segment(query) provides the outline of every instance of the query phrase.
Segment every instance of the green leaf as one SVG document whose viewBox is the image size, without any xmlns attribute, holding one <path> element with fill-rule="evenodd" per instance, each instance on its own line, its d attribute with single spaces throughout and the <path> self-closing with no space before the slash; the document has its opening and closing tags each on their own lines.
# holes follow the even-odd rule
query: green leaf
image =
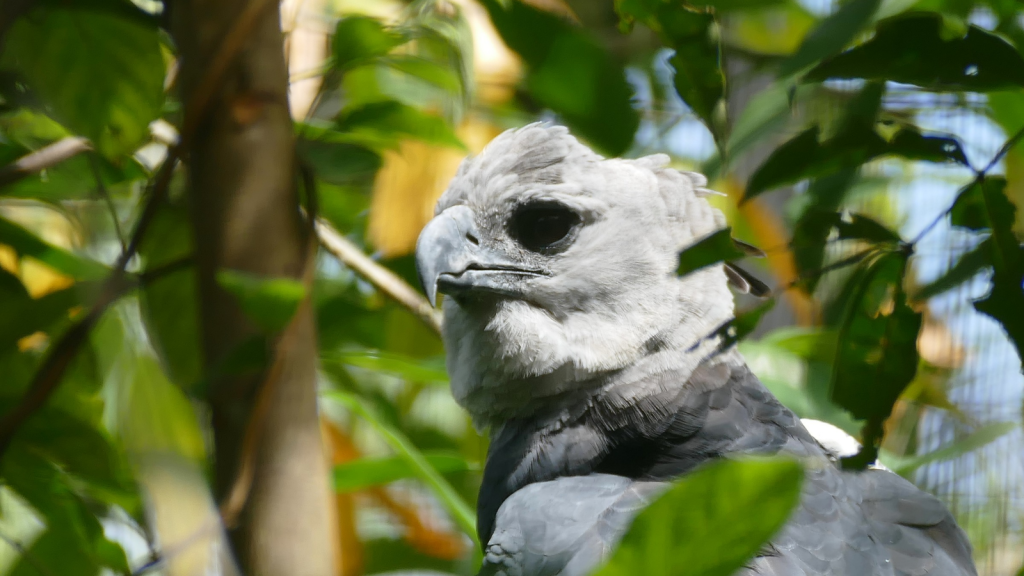
<svg viewBox="0 0 1024 576">
<path fill-rule="evenodd" d="M 443 358 L 431 359 L 417 359 L 398 354 L 369 350 L 347 351 L 326 355 L 322 360 L 335 361 L 343 364 L 391 374 L 410 382 L 433 383 L 448 383 L 448 377 Z"/>
<path fill-rule="evenodd" d="M 722 339 L 718 350 L 725 350 L 753 333 L 764 314 L 773 308 L 775 303 L 775 299 L 770 299 L 749 310 L 736 314 L 734 318 L 716 329 L 713 335 Z"/>
<path fill-rule="evenodd" d="M 1018 424 L 1013 422 L 994 422 L 980 426 L 963 438 L 928 453 L 904 458 L 888 456 L 885 463 L 895 472 L 903 476 L 908 476 L 924 465 L 959 457 L 977 450 L 1000 438 L 1018 428 Z"/>
<path fill-rule="evenodd" d="M 332 391 L 325 394 L 326 398 L 342 403 L 376 429 L 391 448 L 414 470 L 417 477 L 431 488 L 451 514 L 457 525 L 479 546 L 477 540 L 475 515 L 471 508 L 430 463 L 423 454 L 402 432 L 379 417 L 362 397 L 340 391 Z"/>
<path fill-rule="evenodd" d="M 975 231 L 985 230 L 990 227 L 988 217 L 986 212 L 984 198 L 982 194 L 982 183 L 978 180 L 974 180 L 960 191 L 950 210 L 951 225 L 965 228 Z"/>
<path fill-rule="evenodd" d="M 458 74 L 449 68 L 428 59 L 411 55 L 396 55 L 381 59 L 383 64 L 393 69 L 418 78 L 445 90 L 456 93 L 462 89 L 462 82 Z"/>
<path fill-rule="evenodd" d="M 199 310 L 196 275 L 193 266 L 187 266 L 141 285 L 139 304 L 149 340 L 173 381 L 179 385 L 187 388 L 199 381 L 202 376 L 202 353 L 200 345 Z M 139 253 L 145 264 L 145 272 L 153 272 L 193 255 L 192 232 L 186 208 L 179 204 L 165 204 L 158 210 L 139 248 Z"/>
<path fill-rule="evenodd" d="M 888 145 L 875 131 L 863 125 L 850 125 L 833 137 L 823 142 L 819 142 L 819 129 L 816 124 L 776 149 L 751 177 L 744 200 L 748 200 L 768 190 L 809 178 L 834 173 L 840 170 L 858 167 L 867 161 L 885 153 Z"/>
<path fill-rule="evenodd" d="M 607 564 L 596 572 L 594 576 L 670 576 L 680 574 L 691 576 L 728 576 L 742 567 L 785 522 L 798 500 L 802 478 L 801 465 L 790 460 L 765 460 L 727 461 L 722 459 L 683 477 L 675 486 L 640 513 Z"/>
<path fill-rule="evenodd" d="M 897 132 L 889 144 L 889 152 L 893 154 L 909 160 L 921 160 L 935 162 L 951 161 L 966 166 L 970 166 L 959 141 L 954 137 L 925 136 L 915 129 L 903 128 Z"/>
<path fill-rule="evenodd" d="M 373 18 L 361 16 L 350 16 L 342 19 L 338 22 L 333 39 L 333 53 L 336 67 L 340 69 L 346 69 L 362 63 L 369 59 L 385 55 L 394 48 L 404 43 L 406 39 L 400 34 L 385 28 L 381 22 Z"/>
<path fill-rule="evenodd" d="M 296 144 L 297 152 L 304 163 L 312 168 L 317 178 L 332 184 L 347 185 L 371 180 L 381 165 L 381 156 L 366 146 L 364 142 L 350 142 L 355 139 L 339 132 L 319 129 L 315 132 L 303 129 L 303 135 Z"/>
<path fill-rule="evenodd" d="M 1020 356 L 1024 358 L 1024 259 L 1024 249 L 1014 231 L 1017 207 L 1006 197 L 1007 180 L 1002 177 L 984 177 L 977 179 L 960 193 L 951 209 L 952 225 L 966 227 L 975 231 L 990 230 L 992 235 L 982 244 L 988 247 L 988 259 L 993 267 L 992 289 L 987 297 L 974 303 L 975 309 L 990 316 L 1000 322 L 1017 349 Z"/>
<path fill-rule="evenodd" d="M 41 568 L 47 574 L 59 574 L 63 576 L 96 576 L 104 566 L 122 574 L 130 573 L 126 557 L 120 547 L 105 538 L 102 525 L 78 495 L 71 490 L 67 480 L 58 469 L 37 454 L 13 445 L 4 457 L 1 473 L 7 485 L 24 498 L 27 503 L 39 513 L 46 526 L 44 533 L 30 545 L 8 573 L 15 576 L 39 576 Z"/>
<path fill-rule="evenodd" d="M 677 275 L 682 276 L 714 264 L 743 258 L 747 255 L 734 243 L 731 234 L 731 228 L 725 228 L 707 236 L 683 250 L 679 256 L 679 263 L 677 269 Z"/>
<path fill-rule="evenodd" d="M 885 80 L 916 85 L 934 91 L 985 91 L 1024 86 L 1024 57 L 1011 45 L 997 36 L 973 25 L 968 26 L 966 36 L 949 38 L 943 33 L 943 19 L 939 13 L 912 13 L 885 20 L 879 24 L 875 36 L 863 44 L 822 63 L 806 75 L 809 80 L 820 81 L 830 78 L 858 78 L 872 80 Z"/>
<path fill-rule="evenodd" d="M 281 277 L 271 278 L 258 276 L 244 272 L 224 269 L 217 272 L 216 277 L 218 284 L 234 296 L 244 313 L 263 330 L 269 333 L 275 333 L 284 329 L 294 315 L 306 294 L 305 288 L 301 282 L 292 278 Z"/>
<path fill-rule="evenodd" d="M 639 117 L 631 104 L 632 90 L 626 80 L 623 68 L 615 62 L 599 42 L 582 29 L 573 26 L 554 14 L 540 10 L 521 1 L 501 2 L 497 0 L 483 0 L 484 4 L 497 30 L 506 44 L 521 56 L 527 67 L 526 85 L 537 102 L 559 114 L 573 131 L 610 155 L 620 155 L 630 146 L 639 123 Z"/>
<path fill-rule="evenodd" d="M 81 288 L 75 286 L 50 293 L 34 300 L 27 295 L 5 295 L 0 301 L 0 351 L 13 349 L 19 339 L 39 331 L 46 331 L 63 320 L 67 320 L 71 309 L 82 304 L 82 299 L 79 293 Z"/>
<path fill-rule="evenodd" d="M 365 457 L 335 466 L 333 472 L 333 484 L 336 492 L 352 492 L 386 484 L 399 480 L 416 477 L 417 473 L 405 457 L 399 456 L 390 456 L 386 457 Z M 424 452 L 423 457 L 429 465 L 442 474 L 468 471 L 474 468 L 460 454 L 445 452 Z"/>
<path fill-rule="evenodd" d="M 668 61 L 675 71 L 674 85 L 679 95 L 704 123 L 715 137 L 716 142 L 723 138 L 725 127 L 725 76 L 721 68 L 721 51 L 719 29 L 712 13 L 697 12 L 666 2 L 639 2 L 619 3 L 620 12 L 632 9 L 637 11 L 635 17 L 657 32 L 664 43 L 676 52 Z"/>
<path fill-rule="evenodd" d="M 450 146 L 465 151 L 465 146 L 454 133 L 444 118 L 430 114 L 395 101 L 373 102 L 352 110 L 345 111 L 338 121 L 337 127 L 339 131 L 352 133 L 365 138 L 370 142 L 378 142 L 384 147 L 396 147 L 402 138 L 409 137 L 429 143 Z"/>
<path fill-rule="evenodd" d="M 859 32 L 866 26 L 878 8 L 881 0 L 852 0 L 841 5 L 837 11 L 825 19 L 806 36 L 795 54 L 783 62 L 779 70 L 779 77 L 786 77 L 838 52 L 856 37 Z"/>
<path fill-rule="evenodd" d="M 149 123 L 159 117 L 163 102 L 164 63 L 158 29 L 138 18 L 122 17 L 111 11 L 104 11 L 74 4 L 45 4 L 18 20 L 7 35 L 2 66 L 22 75 L 34 91 L 53 111 L 56 118 L 72 130 L 90 139 L 101 153 L 111 159 L 128 155 L 147 139 Z"/>
<path fill-rule="evenodd" d="M 24 228 L 8 220 L 0 218 L 0 244 L 5 244 L 11 247 L 22 257 L 26 256 L 31 257 L 51 267 L 56 271 L 79 280 L 96 280 L 106 277 L 109 271 L 107 267 L 100 263 L 62 248 L 51 245 Z"/>
<path fill-rule="evenodd" d="M 921 314 L 908 307 L 902 285 L 907 263 L 907 254 L 902 252 L 887 252 L 867 261 L 862 266 L 863 274 L 854 274 L 848 283 L 852 284 L 838 338 L 838 345 L 831 381 L 831 399 L 857 419 L 867 420 L 864 435 L 865 448 L 856 462 L 864 465 L 874 460 L 881 437 L 881 423 L 889 416 L 896 401 L 914 378 L 918 365 L 917 340 L 922 320 Z"/>
<path fill-rule="evenodd" d="M 843 219 L 837 212 L 835 225 L 841 239 L 856 239 L 879 243 L 897 243 L 902 242 L 899 234 L 889 229 L 870 217 L 860 214 L 852 214 L 849 221 Z"/>
<path fill-rule="evenodd" d="M 992 265 L 990 256 L 992 248 L 989 244 L 992 239 L 986 239 L 974 249 L 961 256 L 957 263 L 941 276 L 916 292 L 912 297 L 917 301 L 923 301 L 952 289 L 975 276 L 983 269 Z"/>
</svg>

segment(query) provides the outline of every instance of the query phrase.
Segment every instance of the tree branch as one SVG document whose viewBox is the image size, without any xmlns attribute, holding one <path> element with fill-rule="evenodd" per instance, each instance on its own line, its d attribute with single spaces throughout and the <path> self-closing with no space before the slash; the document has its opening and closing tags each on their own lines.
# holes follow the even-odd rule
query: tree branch
<svg viewBox="0 0 1024 576">
<path fill-rule="evenodd" d="M 316 225 L 316 232 L 321 245 L 346 266 L 375 286 L 380 291 L 406 308 L 437 334 L 441 334 L 441 317 L 423 296 L 396 274 L 374 261 L 357 246 L 345 238 L 321 218 Z"/>
<path fill-rule="evenodd" d="M 30 175 L 54 166 L 78 154 L 91 150 L 91 145 L 86 138 L 69 136 L 48 145 L 40 149 L 25 155 L 0 169 L 0 186 L 5 186 L 18 181 Z"/>
<path fill-rule="evenodd" d="M 149 226 L 167 195 L 171 179 L 181 154 L 194 134 L 204 116 L 225 72 L 240 50 L 245 39 L 269 0 L 259 0 L 248 5 L 221 43 L 212 62 L 191 96 L 179 142 L 168 150 L 168 154 L 150 186 L 147 200 L 128 244 L 122 251 L 111 274 L 105 282 L 98 298 L 86 315 L 68 329 L 50 350 L 19 403 L 0 420 L 0 460 L 5 453 L 17 431 L 31 415 L 42 407 L 59 385 L 65 372 L 86 340 L 91 329 L 111 304 L 122 294 L 127 265 L 135 254 Z M 87 140 L 80 138 L 66 138 L 24 157 L 0 171 L 0 185 L 6 173 L 10 183 L 91 148 Z"/>
</svg>

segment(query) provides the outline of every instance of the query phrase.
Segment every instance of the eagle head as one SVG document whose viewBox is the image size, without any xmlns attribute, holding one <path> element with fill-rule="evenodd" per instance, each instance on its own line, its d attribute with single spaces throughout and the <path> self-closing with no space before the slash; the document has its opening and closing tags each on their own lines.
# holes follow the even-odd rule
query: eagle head
<svg viewBox="0 0 1024 576">
<path fill-rule="evenodd" d="M 676 274 L 679 251 L 725 225 L 724 216 L 707 202 L 704 176 L 668 168 L 668 157 L 660 154 L 632 160 L 603 158 L 575 139 L 565 127 L 533 124 L 498 135 L 478 156 L 465 159 L 417 242 L 416 261 L 422 285 L 431 302 L 442 292 L 447 365 L 455 397 L 481 426 L 520 415 L 551 399 L 601 385 L 602 375 L 643 366 L 646 371 L 673 368 L 708 334 L 733 315 L 733 301 L 721 264 L 679 278 Z"/>
</svg>

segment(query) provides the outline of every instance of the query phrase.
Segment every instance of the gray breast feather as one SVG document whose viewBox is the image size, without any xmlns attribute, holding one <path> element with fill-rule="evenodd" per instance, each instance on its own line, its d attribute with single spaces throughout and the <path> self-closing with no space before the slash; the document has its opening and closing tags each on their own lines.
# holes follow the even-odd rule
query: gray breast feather
<svg viewBox="0 0 1024 576">
<path fill-rule="evenodd" d="M 637 513 L 650 503 L 668 485 L 664 483 L 635 481 L 624 477 L 605 474 L 592 474 L 586 476 L 564 477 L 549 481 L 530 484 L 510 496 L 499 509 L 496 519 L 496 529 L 485 551 L 484 568 L 480 575 L 509 576 L 581 576 L 588 573 L 604 560 L 625 532 Z"/>
</svg>

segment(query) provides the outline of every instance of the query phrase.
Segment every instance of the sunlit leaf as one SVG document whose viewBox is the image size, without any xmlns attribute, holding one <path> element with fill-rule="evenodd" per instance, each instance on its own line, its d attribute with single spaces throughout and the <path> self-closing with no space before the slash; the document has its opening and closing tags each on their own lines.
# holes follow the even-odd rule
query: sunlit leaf
<svg viewBox="0 0 1024 576">
<path fill-rule="evenodd" d="M 484 0 L 484 4 L 496 28 L 507 45 L 522 57 L 528 68 L 526 83 L 531 94 L 540 104 L 558 113 L 573 131 L 612 156 L 622 154 L 631 143 L 639 122 L 638 116 L 631 104 L 632 91 L 625 78 L 623 68 L 615 63 L 605 49 L 585 31 L 575 27 L 553 14 L 543 11 L 518 0 L 505 3 L 494 0 Z"/>
<path fill-rule="evenodd" d="M 22 256 L 31 257 L 49 266 L 59 272 L 77 279 L 86 280 L 95 280 L 103 278 L 108 274 L 109 269 L 100 263 L 51 244 L 43 240 L 24 228 L 8 220 L 0 218 L 0 243 L 11 247 Z"/>
<path fill-rule="evenodd" d="M 386 457 L 365 457 L 334 466 L 333 481 L 334 489 L 339 492 L 351 492 L 382 485 L 399 480 L 417 477 L 417 473 L 403 456 L 390 456 Z M 462 456 L 452 453 L 424 452 L 422 457 L 441 474 L 469 471 L 474 467 Z"/>
<path fill-rule="evenodd" d="M 305 288 L 301 282 L 292 278 L 281 277 L 269 278 L 234 270 L 219 270 L 215 276 L 219 285 L 236 297 L 238 304 L 248 317 L 264 330 L 271 333 L 283 330 L 294 315 L 306 294 Z"/>
<path fill-rule="evenodd" d="M 462 82 L 459 76 L 449 68 L 438 63 L 421 57 L 406 55 L 395 55 L 382 59 L 381 62 L 393 69 L 414 76 L 441 88 L 453 92 L 457 92 L 462 89 Z"/>
<path fill-rule="evenodd" d="M 689 576 L 728 576 L 742 567 L 783 524 L 798 501 L 803 470 L 797 462 L 785 460 L 750 461 L 718 461 L 683 477 L 676 485 L 640 513 L 607 564 L 596 572 L 596 576 L 668 576 L 685 573 Z"/>
<path fill-rule="evenodd" d="M 164 63 L 157 26 L 146 24 L 142 18 L 127 18 L 109 11 L 71 4 L 46 4 L 18 20 L 7 35 L 2 66 L 17 71 L 25 77 L 32 88 L 52 109 L 56 118 L 76 132 L 90 139 L 105 156 L 115 158 L 132 152 L 148 137 L 148 124 L 159 116 L 163 102 Z"/>
<path fill-rule="evenodd" d="M 59 322 L 68 319 L 70 310 L 83 303 L 80 292 L 80 287 L 76 286 L 50 293 L 36 299 L 29 297 L 27 293 L 23 295 L 5 295 L 0 302 L 0 351 L 13 348 L 18 340 L 39 331 L 46 331 Z"/>
<path fill-rule="evenodd" d="M 915 85 L 932 90 L 962 90 L 985 91 L 1024 86 L 1024 57 L 1011 45 L 999 37 L 976 26 L 970 25 L 964 37 L 947 38 L 943 33 L 943 20 L 940 14 L 913 13 L 892 18 L 879 24 L 875 36 L 863 44 L 822 63 L 808 74 L 808 79 L 818 81 L 828 78 L 859 78 L 873 80 L 886 80 Z"/>
<path fill-rule="evenodd" d="M 868 23 L 880 4 L 880 0 L 852 0 L 839 6 L 838 10 L 826 18 L 804 38 L 803 42 L 795 54 L 783 62 L 779 70 L 779 76 L 788 76 L 838 52 L 855 38 L 856 34 Z"/>
<path fill-rule="evenodd" d="M 731 228 L 725 228 L 705 237 L 683 250 L 679 256 L 679 263 L 677 269 L 677 275 L 682 276 L 720 262 L 741 259 L 747 255 L 732 241 Z"/>
</svg>

